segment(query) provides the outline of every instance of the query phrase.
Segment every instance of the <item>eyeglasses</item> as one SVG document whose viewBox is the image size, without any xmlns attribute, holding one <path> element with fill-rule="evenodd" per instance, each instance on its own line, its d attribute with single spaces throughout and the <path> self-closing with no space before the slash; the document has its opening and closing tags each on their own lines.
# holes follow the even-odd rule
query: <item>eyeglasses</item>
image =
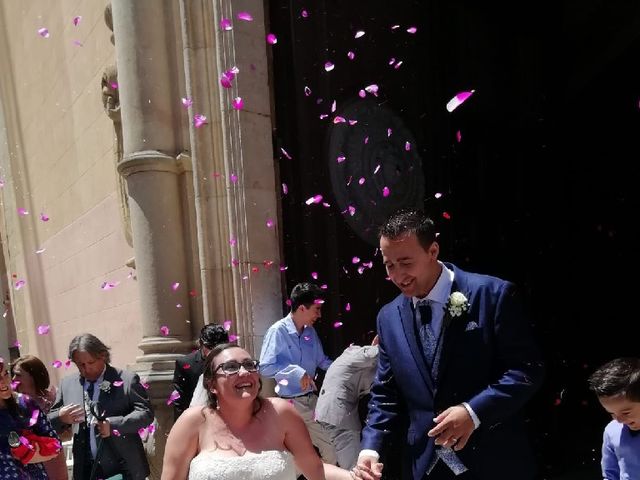
<svg viewBox="0 0 640 480">
<path fill-rule="evenodd" d="M 259 364 L 258 360 L 251 359 L 247 359 L 240 362 L 233 360 L 221 363 L 215 368 L 214 373 L 218 372 L 220 370 L 227 375 L 231 375 L 238 374 L 241 367 L 245 369 L 248 373 L 253 373 L 258 371 Z"/>
</svg>

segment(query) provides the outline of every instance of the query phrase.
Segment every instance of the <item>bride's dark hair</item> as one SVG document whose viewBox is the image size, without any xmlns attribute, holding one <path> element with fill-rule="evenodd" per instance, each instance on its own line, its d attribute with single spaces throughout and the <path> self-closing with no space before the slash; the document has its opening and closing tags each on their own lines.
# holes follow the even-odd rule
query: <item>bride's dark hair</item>
<svg viewBox="0 0 640 480">
<path fill-rule="evenodd" d="M 205 388 L 207 395 L 207 406 L 215 410 L 218 408 L 218 399 L 216 394 L 212 392 L 211 388 L 215 382 L 214 363 L 214 359 L 222 352 L 231 348 L 243 348 L 234 343 L 224 343 L 218 345 L 212 349 L 206 358 L 203 373 L 203 387 Z M 258 394 L 255 400 L 252 414 L 255 416 L 262 408 L 262 400 L 260 396 L 260 393 L 262 389 L 262 379 L 259 377 L 259 387 Z"/>
</svg>

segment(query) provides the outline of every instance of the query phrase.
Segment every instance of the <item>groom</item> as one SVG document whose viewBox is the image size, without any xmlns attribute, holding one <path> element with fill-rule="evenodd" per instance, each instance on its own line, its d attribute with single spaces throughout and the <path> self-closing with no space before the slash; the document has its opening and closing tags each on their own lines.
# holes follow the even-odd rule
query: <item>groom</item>
<svg viewBox="0 0 640 480">
<path fill-rule="evenodd" d="M 498 278 L 465 272 L 453 265 L 438 261 L 439 248 L 433 221 L 418 212 L 398 212 L 380 228 L 380 248 L 389 278 L 403 293 L 381 309 L 378 316 L 379 361 L 358 461 L 358 475 L 366 480 L 379 477 L 370 469 L 392 437 L 402 427 L 407 447 L 402 451 L 403 479 L 426 480 L 528 480 L 534 478 L 534 462 L 526 437 L 522 408 L 542 383 L 544 367 L 512 284 Z"/>
</svg>

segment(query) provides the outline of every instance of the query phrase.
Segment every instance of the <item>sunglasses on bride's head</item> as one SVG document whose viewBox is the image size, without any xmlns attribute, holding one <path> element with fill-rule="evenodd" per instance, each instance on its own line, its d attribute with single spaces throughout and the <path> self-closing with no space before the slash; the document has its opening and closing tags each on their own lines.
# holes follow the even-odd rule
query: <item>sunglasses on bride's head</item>
<svg viewBox="0 0 640 480">
<path fill-rule="evenodd" d="M 239 372 L 241 367 L 245 369 L 248 373 L 253 373 L 258 371 L 259 361 L 254 359 L 247 359 L 240 362 L 233 360 L 221 363 L 214 370 L 214 374 L 220 370 L 227 375 L 233 375 Z"/>
</svg>

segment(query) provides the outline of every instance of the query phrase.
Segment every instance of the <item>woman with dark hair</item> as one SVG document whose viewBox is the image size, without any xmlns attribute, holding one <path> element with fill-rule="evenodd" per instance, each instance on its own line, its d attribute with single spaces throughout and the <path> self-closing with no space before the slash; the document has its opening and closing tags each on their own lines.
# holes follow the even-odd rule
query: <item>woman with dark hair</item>
<svg viewBox="0 0 640 480">
<path fill-rule="evenodd" d="M 259 362 L 251 357 L 248 352 L 234 344 L 222 344 L 213 349 L 207 358 L 204 368 L 204 384 L 207 390 L 208 402 L 205 407 L 190 407 L 179 418 L 170 432 L 165 451 L 162 475 L 162 480 L 296 480 L 296 468 L 309 480 L 347 480 L 355 478 L 353 473 L 331 465 L 324 465 L 314 449 L 306 426 L 294 407 L 288 401 L 278 398 L 260 398 L 261 383 L 258 370 Z"/>
<path fill-rule="evenodd" d="M 20 357 L 12 363 L 11 371 L 14 388 L 19 393 L 27 395 L 32 398 L 47 415 L 55 399 L 56 392 L 54 387 L 50 388 L 50 378 L 47 369 L 42 361 L 38 358 L 32 355 L 25 355 Z M 51 460 L 45 463 L 45 468 L 49 478 L 53 480 L 68 480 L 68 473 L 64 451 L 61 449 L 57 456 Z"/>
<path fill-rule="evenodd" d="M 45 414 L 41 410 L 33 399 L 25 395 L 13 392 L 9 373 L 2 358 L 0 358 L 0 479 L 24 479 L 43 480 L 49 478 L 47 474 L 43 463 L 55 457 L 57 453 L 47 456 L 41 455 L 39 445 L 28 438 L 29 448 L 25 444 L 25 438 L 34 435 L 51 438 L 57 440 L 57 436 Z M 19 458 L 24 459 L 24 464 Z M 34 453 L 30 459 L 30 453 Z"/>
</svg>

